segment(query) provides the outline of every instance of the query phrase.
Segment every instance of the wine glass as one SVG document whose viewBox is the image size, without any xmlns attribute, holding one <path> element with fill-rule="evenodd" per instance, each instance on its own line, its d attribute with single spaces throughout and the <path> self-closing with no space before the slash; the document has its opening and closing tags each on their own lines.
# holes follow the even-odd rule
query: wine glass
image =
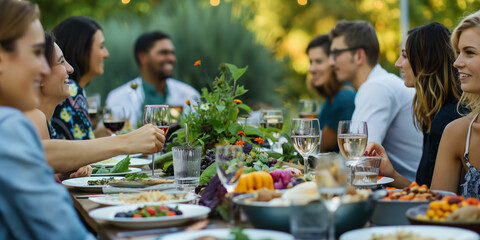
<svg viewBox="0 0 480 240">
<path fill-rule="evenodd" d="M 115 136 L 117 132 L 123 128 L 125 124 L 126 120 L 126 116 L 124 107 L 122 106 L 105 106 L 103 110 L 103 122 L 104 126 L 108 129 L 112 136 Z"/>
<path fill-rule="evenodd" d="M 312 99 L 301 99 L 300 98 L 298 107 L 299 117 L 302 118 L 311 118 L 313 119 L 318 118 L 318 114 L 320 109 L 317 101 Z"/>
<path fill-rule="evenodd" d="M 283 126 L 283 114 L 282 110 L 278 109 L 274 109 L 270 110 L 262 110 L 260 114 L 260 125 L 264 128 L 275 128 L 279 130 L 282 130 Z M 278 138 L 278 132 L 275 132 L 274 135 L 275 138 Z"/>
<path fill-rule="evenodd" d="M 235 221 L 233 217 L 233 205 L 232 201 L 231 196 L 238 183 L 238 181 L 242 173 L 244 160 L 243 159 L 243 148 L 240 146 L 226 145 L 221 146 L 216 146 L 216 163 L 217 173 L 222 184 L 226 189 L 229 196 L 229 215 L 228 224 L 234 225 Z"/>
<path fill-rule="evenodd" d="M 162 134 L 166 135 L 169 129 L 170 119 L 169 105 L 145 105 L 143 118 L 143 122 L 144 124 L 148 124 L 150 123 L 159 128 L 165 132 Z M 153 153 L 152 156 L 152 177 L 154 177 L 155 163 L 154 159 L 155 153 Z M 161 152 L 161 149 L 157 150 Z"/>
<path fill-rule="evenodd" d="M 308 158 L 311 153 L 316 149 L 319 144 L 320 140 L 320 130 L 319 123 L 318 119 L 295 118 L 297 119 L 292 119 L 290 136 L 293 144 L 295 148 L 300 154 L 304 160 L 304 174 L 307 174 L 308 166 Z"/>
<path fill-rule="evenodd" d="M 347 162 L 347 166 L 351 169 L 350 177 L 353 182 L 354 171 L 356 163 L 360 160 L 364 153 L 367 145 L 368 137 L 368 131 L 367 122 L 363 121 L 340 121 L 338 125 L 338 129 L 337 134 L 338 144 L 340 151 L 345 158 Z"/>
<path fill-rule="evenodd" d="M 97 93 L 87 97 L 87 109 L 91 123 L 93 129 L 95 129 L 97 127 L 98 123 L 98 114 L 100 107 L 101 103 L 101 99 L 100 94 Z"/>
<path fill-rule="evenodd" d="M 346 193 L 347 179 L 347 172 L 345 164 L 342 157 L 335 153 L 320 153 L 316 158 L 316 178 L 317 186 L 320 197 L 328 212 L 329 219 L 328 223 L 329 225 L 328 230 L 329 240 L 335 240 L 335 213 L 341 204 L 341 197 Z"/>
</svg>

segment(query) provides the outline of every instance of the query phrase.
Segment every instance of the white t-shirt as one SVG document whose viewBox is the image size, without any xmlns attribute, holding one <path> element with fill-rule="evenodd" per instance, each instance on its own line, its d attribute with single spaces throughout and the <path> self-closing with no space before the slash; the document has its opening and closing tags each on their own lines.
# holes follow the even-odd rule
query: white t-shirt
<svg viewBox="0 0 480 240">
<path fill-rule="evenodd" d="M 142 77 L 138 77 L 130 81 L 111 91 L 108 95 L 106 102 L 107 105 L 112 106 L 117 106 L 119 105 L 124 106 L 126 113 L 130 120 L 131 125 L 135 128 L 137 124 L 142 118 L 143 110 L 142 108 L 144 100 L 144 92 L 142 84 Z M 185 101 L 188 99 L 193 102 L 201 99 L 199 92 L 189 85 L 183 82 L 171 78 L 167 78 L 166 83 L 168 90 L 168 94 L 166 98 L 166 104 L 173 106 L 179 106 L 186 107 Z M 137 88 L 133 90 L 132 85 L 133 83 L 137 84 Z"/>
<path fill-rule="evenodd" d="M 367 121 L 368 129 L 368 141 L 380 144 L 385 148 L 394 168 L 402 175 L 411 181 L 415 180 L 416 172 L 422 155 L 423 135 L 414 125 L 413 118 L 412 105 L 415 89 L 406 87 L 401 79 L 393 74 L 389 73 L 377 64 L 370 73 L 367 79 L 358 90 L 355 99 L 355 109 L 352 118 L 353 121 Z"/>
</svg>

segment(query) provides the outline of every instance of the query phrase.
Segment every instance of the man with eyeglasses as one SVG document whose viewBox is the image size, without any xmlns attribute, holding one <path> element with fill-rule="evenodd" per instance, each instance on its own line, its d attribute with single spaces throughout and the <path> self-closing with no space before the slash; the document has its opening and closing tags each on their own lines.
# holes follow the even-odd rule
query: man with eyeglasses
<svg viewBox="0 0 480 240">
<path fill-rule="evenodd" d="M 414 125 L 412 110 L 412 103 L 415 92 L 414 88 L 407 88 L 399 77 L 383 69 L 378 63 L 379 45 L 376 33 L 372 25 L 364 21 L 348 21 L 342 20 L 330 31 L 330 37 L 332 41 L 330 49 L 330 61 L 339 81 L 350 81 L 357 92 L 355 99 L 355 109 L 351 121 L 366 121 L 368 126 L 368 141 L 381 144 L 385 149 L 395 169 L 402 175 L 411 181 L 415 180 L 416 172 L 422 152 L 422 134 Z"/>
</svg>

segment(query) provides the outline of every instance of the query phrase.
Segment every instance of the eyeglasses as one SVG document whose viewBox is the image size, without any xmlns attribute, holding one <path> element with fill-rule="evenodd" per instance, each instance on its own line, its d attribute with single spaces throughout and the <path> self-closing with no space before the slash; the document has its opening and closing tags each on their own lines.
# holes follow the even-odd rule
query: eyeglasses
<svg viewBox="0 0 480 240">
<path fill-rule="evenodd" d="M 332 59 L 335 60 L 336 60 L 337 55 L 343 52 L 350 51 L 354 51 L 360 48 L 361 47 L 353 47 L 351 48 L 337 49 L 333 49 L 330 53 L 330 57 L 334 58 Z"/>
</svg>

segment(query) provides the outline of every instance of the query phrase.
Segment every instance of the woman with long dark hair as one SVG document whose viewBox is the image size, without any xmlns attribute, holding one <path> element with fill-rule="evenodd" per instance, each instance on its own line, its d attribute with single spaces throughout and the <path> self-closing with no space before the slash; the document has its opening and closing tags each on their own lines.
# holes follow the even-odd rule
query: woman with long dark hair
<svg viewBox="0 0 480 240">
<path fill-rule="evenodd" d="M 70 63 L 75 70 L 69 77 L 74 81 L 70 86 L 70 97 L 55 109 L 51 122 L 52 126 L 55 130 L 59 138 L 74 140 L 82 140 L 95 138 L 88 113 L 85 88 L 94 78 L 103 74 L 104 68 L 104 59 L 109 56 L 108 51 L 104 44 L 105 40 L 101 27 L 96 21 L 90 18 L 81 16 L 67 18 L 53 29 L 53 35 L 57 38 L 57 43 L 64 53 L 65 57 Z"/>
<path fill-rule="evenodd" d="M 415 124 L 424 134 L 422 157 L 417 171 L 416 178 L 417 183 L 430 186 L 436 162 L 437 153 L 442 135 L 445 128 L 449 123 L 461 116 L 457 110 L 457 105 L 461 93 L 457 70 L 452 66 L 456 56 L 450 43 L 450 31 L 440 23 L 432 23 L 411 29 L 408 33 L 407 38 L 402 47 L 401 54 L 395 65 L 401 72 L 407 87 L 415 87 L 416 91 L 413 101 L 413 115 Z M 393 169 L 382 147 L 372 143 L 367 146 L 367 154 L 372 154 L 373 150 L 384 157 L 381 168 L 381 174 L 395 179 L 394 185 L 401 187 L 407 186 L 411 183 Z M 460 112 L 464 112 L 464 108 L 459 108 Z"/>
</svg>

